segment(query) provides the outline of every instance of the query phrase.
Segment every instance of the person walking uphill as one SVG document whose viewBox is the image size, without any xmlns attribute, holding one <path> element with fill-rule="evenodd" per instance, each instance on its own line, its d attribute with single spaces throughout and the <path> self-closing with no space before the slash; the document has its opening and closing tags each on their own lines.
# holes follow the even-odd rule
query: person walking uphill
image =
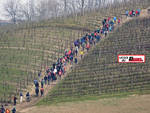
<svg viewBox="0 0 150 113">
<path fill-rule="evenodd" d="M 117 18 L 118 17 L 114 17 L 113 19 L 116 24 Z"/>
<path fill-rule="evenodd" d="M 35 87 L 39 87 L 39 85 L 38 80 L 34 80 Z"/>
<path fill-rule="evenodd" d="M 44 80 L 42 78 L 41 82 L 41 86 L 43 89 L 44 85 Z"/>
<path fill-rule="evenodd" d="M 125 13 L 126 17 L 128 17 L 129 11 L 127 9 Z"/>
<path fill-rule="evenodd" d="M 22 103 L 23 99 L 23 95 L 21 91 L 20 93 L 20 103 Z"/>
<path fill-rule="evenodd" d="M 41 76 L 41 71 L 39 71 L 38 74 L 39 80 Z"/>
<path fill-rule="evenodd" d="M 44 88 L 41 88 L 40 91 L 42 97 L 44 94 Z"/>
<path fill-rule="evenodd" d="M 81 58 L 82 60 L 84 53 L 85 52 L 81 50 L 80 52 Z"/>
<path fill-rule="evenodd" d="M 28 91 L 26 94 L 26 102 L 30 102 L 30 93 Z"/>
<path fill-rule="evenodd" d="M 74 61 L 75 63 L 76 65 L 78 63 L 78 59 L 76 57 Z"/>
<path fill-rule="evenodd" d="M 36 95 L 38 98 L 39 94 L 39 87 L 36 87 L 35 90 Z"/>
<path fill-rule="evenodd" d="M 86 45 L 87 52 L 88 52 L 90 48 L 90 44 L 88 42 Z"/>
<path fill-rule="evenodd" d="M 14 99 L 14 105 L 16 105 L 17 101 L 17 97 L 15 95 L 13 101 Z"/>
<path fill-rule="evenodd" d="M 48 78 L 48 85 L 50 85 L 51 77 L 51 73 L 49 71 Z"/>
<path fill-rule="evenodd" d="M 44 77 L 45 86 L 46 85 L 47 85 L 48 78 L 46 74 Z"/>
</svg>

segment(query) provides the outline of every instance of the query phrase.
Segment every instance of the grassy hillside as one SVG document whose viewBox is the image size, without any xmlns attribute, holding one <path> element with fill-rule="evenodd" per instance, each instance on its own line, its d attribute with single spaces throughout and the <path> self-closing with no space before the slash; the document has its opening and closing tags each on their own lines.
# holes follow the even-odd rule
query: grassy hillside
<svg viewBox="0 0 150 113">
<path fill-rule="evenodd" d="M 0 67 L 0 83 L 2 88 L 0 88 L 0 97 L 5 96 L 9 99 L 7 96 L 11 96 L 20 91 L 26 89 L 29 84 L 34 81 L 32 80 L 37 77 L 38 70 L 41 70 L 46 69 L 46 66 L 51 66 L 53 62 L 57 60 L 57 58 L 63 55 L 64 53 L 65 48 L 67 48 L 71 46 L 72 43 L 73 45 L 73 40 L 75 40 L 75 38 L 80 37 L 83 33 L 82 31 L 76 30 L 67 29 L 63 28 L 45 27 L 43 28 L 27 29 L 19 30 L 15 31 L 17 32 L 11 32 L 2 35 L 4 36 L 0 38 Z"/>
<path fill-rule="evenodd" d="M 84 16 L 76 16 L 64 18 L 60 18 L 52 20 L 47 20 L 39 22 L 26 23 L 14 25 L 6 26 L 0 28 L 0 102 L 6 102 L 11 100 L 13 95 L 18 93 L 19 91 L 24 90 L 29 86 L 30 86 L 33 81 L 33 79 L 37 77 L 38 70 L 44 70 L 46 66 L 50 66 L 58 57 L 62 56 L 65 48 L 69 48 L 73 43 L 74 40 L 82 36 L 87 32 L 93 30 L 101 25 L 101 20 L 109 16 L 117 16 L 122 17 L 121 14 L 123 14 L 126 9 L 139 8 L 144 8 L 148 7 L 150 2 L 148 0 L 144 0 L 136 3 L 136 4 L 132 2 L 128 4 L 121 4 L 116 6 L 112 6 L 108 8 L 101 9 L 100 11 L 87 12 Z"/>
<path fill-rule="evenodd" d="M 112 33 L 110 35 L 107 39 L 102 39 L 98 45 L 85 56 L 83 60 L 71 71 L 65 79 L 52 90 L 46 98 L 42 100 L 39 104 L 53 104 L 58 102 L 62 102 L 78 100 L 93 99 L 97 99 L 97 95 L 99 97 L 107 96 L 110 97 L 113 95 L 118 95 L 122 96 L 134 93 L 146 93 L 150 92 L 150 45 L 149 47 L 150 41 L 150 18 L 145 18 L 143 19 L 135 19 L 130 21 L 126 23 L 120 28 L 119 28 Z M 138 64 L 140 63 L 121 64 L 117 62 L 117 54 L 146 54 L 146 63 Z"/>
</svg>

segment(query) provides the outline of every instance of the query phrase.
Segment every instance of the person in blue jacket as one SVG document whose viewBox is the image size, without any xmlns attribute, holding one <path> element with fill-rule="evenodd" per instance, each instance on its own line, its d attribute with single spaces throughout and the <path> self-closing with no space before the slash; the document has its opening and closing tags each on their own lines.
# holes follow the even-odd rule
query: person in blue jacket
<svg viewBox="0 0 150 113">
<path fill-rule="evenodd" d="M 116 24 L 117 18 L 117 17 L 114 17 L 114 21 Z"/>
<path fill-rule="evenodd" d="M 78 59 L 76 57 L 75 59 L 75 64 L 79 63 L 78 62 Z"/>
<path fill-rule="evenodd" d="M 98 34 L 96 37 L 97 42 L 101 41 L 100 40 L 100 36 Z"/>
<path fill-rule="evenodd" d="M 137 9 L 138 13 L 139 16 L 141 12 L 141 10 L 139 9 Z"/>
<path fill-rule="evenodd" d="M 127 9 L 125 13 L 126 17 L 128 17 L 129 11 Z"/>
</svg>

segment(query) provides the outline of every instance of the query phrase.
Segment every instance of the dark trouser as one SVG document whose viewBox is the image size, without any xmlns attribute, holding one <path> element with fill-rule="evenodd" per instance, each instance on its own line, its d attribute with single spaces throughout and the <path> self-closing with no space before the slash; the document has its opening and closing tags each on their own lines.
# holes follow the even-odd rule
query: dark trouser
<svg viewBox="0 0 150 113">
<path fill-rule="evenodd" d="M 38 92 L 36 92 L 36 96 L 38 96 Z"/>
<path fill-rule="evenodd" d="M 16 100 L 14 100 L 14 105 L 16 105 Z"/>
<path fill-rule="evenodd" d="M 89 50 L 89 48 L 87 48 L 87 53 Z"/>
<path fill-rule="evenodd" d="M 47 80 L 45 80 L 45 86 L 47 84 Z"/>
<path fill-rule="evenodd" d="M 43 84 L 41 84 L 41 88 L 43 88 Z"/>
<path fill-rule="evenodd" d="M 36 92 L 36 96 L 40 95 L 39 94 L 39 90 L 37 89 L 34 91 Z"/>
<path fill-rule="evenodd" d="M 41 96 L 43 96 L 43 91 L 41 91 Z"/>
<path fill-rule="evenodd" d="M 50 80 L 48 80 L 48 85 L 50 85 Z"/>
<path fill-rule="evenodd" d="M 78 53 L 78 52 L 76 51 L 75 53 L 77 57 Z"/>
</svg>

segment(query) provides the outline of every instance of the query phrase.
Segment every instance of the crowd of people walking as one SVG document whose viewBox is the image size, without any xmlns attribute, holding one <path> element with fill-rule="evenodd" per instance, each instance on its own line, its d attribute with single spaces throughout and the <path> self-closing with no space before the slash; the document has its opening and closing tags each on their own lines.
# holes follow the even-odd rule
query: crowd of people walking
<svg viewBox="0 0 150 113">
<path fill-rule="evenodd" d="M 44 94 L 44 86 L 46 85 L 50 85 L 50 83 L 56 81 L 57 79 L 61 80 L 62 76 L 66 73 L 66 69 L 69 63 L 70 65 L 77 64 L 80 57 L 81 61 L 85 53 L 85 49 L 88 52 L 90 48 L 100 41 L 102 39 L 100 38 L 106 37 L 108 33 L 113 31 L 115 26 L 113 25 L 118 24 L 118 25 L 121 23 L 121 19 L 116 17 L 107 17 L 109 18 L 105 18 L 102 22 L 102 27 L 101 27 L 93 32 L 91 33 L 87 33 L 81 38 L 74 41 L 74 46 L 70 47 L 70 49 L 66 49 L 64 52 L 64 56 L 57 59 L 57 62 L 52 65 L 51 67 L 47 67 L 45 71 L 45 76 L 42 78 L 41 79 L 42 73 L 40 70 L 38 73 L 38 79 L 35 79 L 34 81 L 35 91 L 35 95 L 36 97 L 43 96 Z M 126 11 L 125 14 L 128 18 L 128 16 L 132 17 L 135 16 L 139 16 L 141 11 L 139 9 L 135 11 L 134 10 L 130 11 Z M 15 107 L 17 103 L 17 98 L 15 95 L 13 99 L 14 105 L 14 106 L 12 110 L 11 109 L 12 113 L 16 113 L 16 107 Z M 9 109 L 5 109 L 3 105 L 2 105 L 0 109 L 0 113 L 10 113 L 10 111 Z M 25 96 L 26 98 L 26 102 L 30 102 L 31 98 L 31 96 L 29 92 L 27 92 Z M 20 97 L 20 103 L 24 102 L 23 101 L 23 94 L 21 91 L 19 95 Z"/>
<path fill-rule="evenodd" d="M 141 10 L 139 9 L 135 10 L 131 10 L 131 11 L 126 10 L 126 14 L 125 12 L 126 17 L 130 17 L 139 16 L 141 12 Z"/>
</svg>

